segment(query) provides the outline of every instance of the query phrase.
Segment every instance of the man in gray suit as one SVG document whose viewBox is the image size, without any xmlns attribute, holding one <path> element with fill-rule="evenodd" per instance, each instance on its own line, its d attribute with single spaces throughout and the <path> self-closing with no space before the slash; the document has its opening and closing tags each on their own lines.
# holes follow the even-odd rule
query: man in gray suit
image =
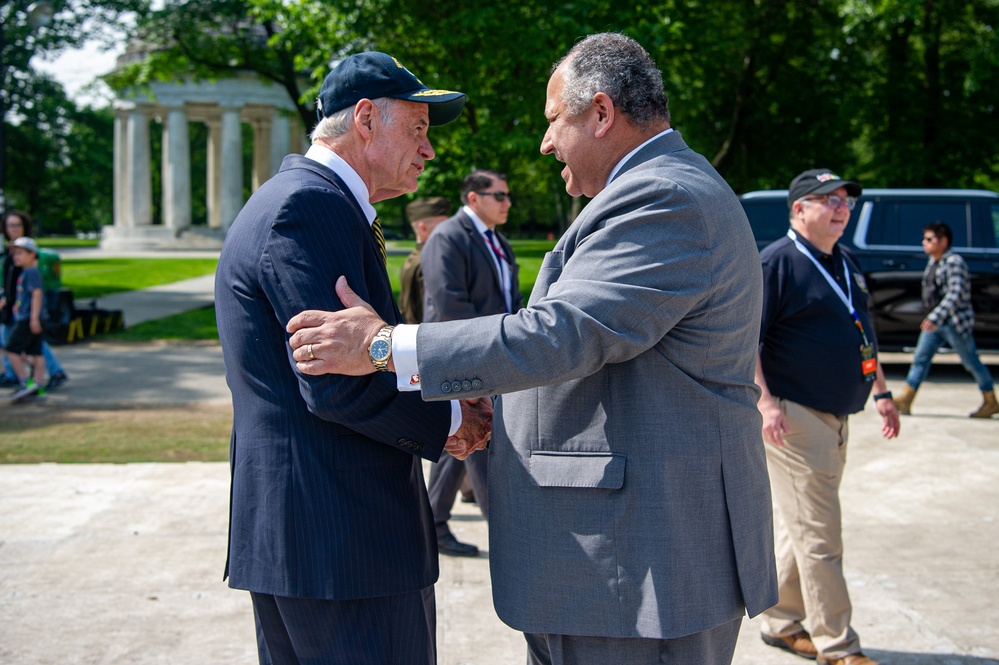
<svg viewBox="0 0 999 665">
<path fill-rule="evenodd" d="M 425 270 L 425 322 L 457 320 L 516 311 L 522 307 L 523 302 L 513 248 L 497 228 L 506 223 L 512 201 L 505 174 L 477 168 L 464 179 L 461 189 L 462 209 L 440 226 L 426 244 L 422 259 Z M 431 469 L 428 485 L 428 494 L 433 512 L 439 551 L 444 554 L 459 556 L 477 556 L 479 552 L 475 545 L 458 541 L 448 526 L 453 504 L 466 470 L 482 513 L 488 520 L 488 452 L 484 450 L 472 453 L 463 461 L 446 454 Z"/>
<path fill-rule="evenodd" d="M 771 504 L 754 377 L 762 297 L 761 269 L 750 227 L 736 196 L 706 159 L 690 150 L 670 124 L 661 74 L 642 46 L 621 35 L 604 33 L 581 40 L 555 68 L 548 85 L 545 112 L 549 125 L 540 149 L 563 163 L 567 192 L 592 198 L 544 261 L 527 307 L 513 314 L 394 328 L 392 365 L 401 387 L 419 386 L 425 400 L 498 393 L 490 454 L 490 547 L 494 603 L 501 620 L 526 633 L 529 663 L 659 663 L 708 665 L 730 663 L 743 614 L 758 615 L 777 601 Z M 386 325 L 339 279 L 336 287 L 348 311 L 301 313 L 289 322 L 294 359 L 303 373 L 370 374 L 367 344 Z M 302 347 L 312 343 L 314 361 Z"/>
</svg>

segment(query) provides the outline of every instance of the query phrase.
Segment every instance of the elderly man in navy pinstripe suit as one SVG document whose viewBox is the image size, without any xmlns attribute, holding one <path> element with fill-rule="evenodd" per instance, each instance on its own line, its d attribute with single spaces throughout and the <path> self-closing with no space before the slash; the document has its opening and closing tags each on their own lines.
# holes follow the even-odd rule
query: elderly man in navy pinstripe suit
<svg viewBox="0 0 999 665">
<path fill-rule="evenodd" d="M 216 277 L 217 318 L 235 414 L 230 453 L 232 474 L 229 549 L 226 571 L 231 587 L 250 591 L 255 615 L 260 663 L 425 664 L 436 663 L 434 583 L 439 573 L 433 523 L 422 474 L 421 457 L 436 462 L 444 449 L 458 454 L 487 440 L 491 413 L 489 400 L 428 404 L 415 393 L 399 393 L 392 373 L 357 378 L 304 376 L 296 370 L 284 328 L 292 315 L 306 308 L 338 309 L 334 280 L 345 273 L 387 321 L 400 321 L 385 268 L 384 242 L 372 203 L 415 190 L 425 162 L 435 156 L 426 129 L 455 119 L 463 109 L 465 94 L 428 88 L 393 58 L 380 53 L 362 53 L 345 59 L 326 77 L 318 99 L 319 119 L 308 154 L 287 156 L 279 173 L 256 191 L 229 229 Z"/>
</svg>

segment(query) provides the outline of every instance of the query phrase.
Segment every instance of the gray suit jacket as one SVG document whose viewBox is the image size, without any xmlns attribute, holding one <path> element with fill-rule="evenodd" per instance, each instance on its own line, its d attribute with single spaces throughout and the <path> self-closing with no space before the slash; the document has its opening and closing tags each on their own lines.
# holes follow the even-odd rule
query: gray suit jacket
<svg viewBox="0 0 999 665">
<path fill-rule="evenodd" d="M 697 632 L 772 606 L 777 600 L 770 493 L 754 379 L 762 296 L 760 263 L 750 226 L 734 193 L 704 158 L 690 150 L 676 131 L 649 144 L 630 159 L 608 187 L 590 202 L 545 259 L 527 308 L 517 313 L 458 322 L 422 324 L 417 335 L 424 399 L 462 398 L 499 392 L 490 453 L 490 552 L 494 603 L 501 619 L 524 632 L 616 637 L 672 638 Z"/>
<path fill-rule="evenodd" d="M 421 257 L 424 279 L 424 321 L 446 321 L 506 312 L 501 281 L 491 251 L 476 228 L 472 219 L 460 209 L 457 214 L 440 224 L 425 243 Z M 494 230 L 495 236 L 508 260 L 507 265 L 511 272 L 511 311 L 516 311 L 524 305 L 519 283 L 519 268 L 516 264 L 512 248 L 506 238 Z"/>
</svg>

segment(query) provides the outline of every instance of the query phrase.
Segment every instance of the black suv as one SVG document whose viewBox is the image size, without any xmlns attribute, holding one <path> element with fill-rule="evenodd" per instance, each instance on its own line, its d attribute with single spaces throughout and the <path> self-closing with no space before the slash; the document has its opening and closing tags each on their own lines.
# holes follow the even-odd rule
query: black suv
<svg viewBox="0 0 999 665">
<path fill-rule="evenodd" d="M 914 347 L 924 313 L 921 303 L 921 276 L 928 259 L 921 247 L 924 226 L 937 221 L 946 222 L 954 232 L 953 249 L 967 261 L 972 281 L 972 302 L 976 315 L 974 334 L 979 349 L 999 350 L 999 194 L 981 190 L 913 189 L 864 189 L 840 242 L 851 250 L 864 272 L 872 297 L 872 313 L 880 347 L 888 351 Z M 766 190 L 747 193 L 740 197 L 760 249 L 787 233 L 788 225 L 787 190 Z"/>
</svg>

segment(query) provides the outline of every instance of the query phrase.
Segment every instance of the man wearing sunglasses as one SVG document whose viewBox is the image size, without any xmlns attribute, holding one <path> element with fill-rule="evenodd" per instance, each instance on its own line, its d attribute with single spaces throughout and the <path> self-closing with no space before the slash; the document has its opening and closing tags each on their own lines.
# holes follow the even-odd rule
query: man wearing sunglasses
<svg viewBox="0 0 999 665">
<path fill-rule="evenodd" d="M 962 364 L 974 377 L 983 395 L 983 404 L 968 416 L 975 418 L 990 418 L 999 411 L 993 380 L 990 371 L 980 360 L 972 331 L 975 319 L 971 303 L 971 282 L 967 264 L 963 258 L 951 250 L 953 231 L 946 223 L 938 221 L 923 228 L 922 249 L 931 258 L 922 276 L 922 298 L 927 314 L 922 322 L 912 364 L 902 394 L 894 401 L 900 413 L 908 415 L 917 390 L 929 371 L 932 359 L 941 346 L 946 344 L 958 354 Z"/>
<path fill-rule="evenodd" d="M 498 172 L 479 169 L 465 177 L 461 190 L 462 208 L 452 217 L 440 225 L 426 243 L 422 255 L 424 278 L 424 322 L 459 320 L 518 311 L 523 305 L 514 253 L 507 239 L 496 230 L 506 222 L 512 202 L 506 176 Z M 478 556 L 476 545 L 459 542 L 448 527 L 452 507 L 463 478 L 467 474 L 483 516 L 488 520 L 487 468 L 488 450 L 471 453 L 463 462 L 445 454 L 432 468 L 428 484 L 428 492 L 435 523 L 439 552 L 454 556 Z"/>
<path fill-rule="evenodd" d="M 771 244 L 761 254 L 764 284 L 763 311 L 756 379 L 762 393 L 759 403 L 775 510 L 776 550 L 780 600 L 764 614 L 762 639 L 768 644 L 805 657 L 836 665 L 878 665 L 862 653 L 859 638 L 850 625 L 851 605 L 842 568 L 843 545 L 838 491 L 845 463 L 849 415 L 862 410 L 873 387 L 875 407 L 883 419 L 882 432 L 887 439 L 898 435 L 899 417 L 877 358 L 877 345 L 867 303 L 869 296 L 862 272 L 847 250 L 838 246 L 862 187 L 826 169 L 810 169 L 795 177 L 788 190 L 790 228 L 786 237 Z"/>
</svg>

